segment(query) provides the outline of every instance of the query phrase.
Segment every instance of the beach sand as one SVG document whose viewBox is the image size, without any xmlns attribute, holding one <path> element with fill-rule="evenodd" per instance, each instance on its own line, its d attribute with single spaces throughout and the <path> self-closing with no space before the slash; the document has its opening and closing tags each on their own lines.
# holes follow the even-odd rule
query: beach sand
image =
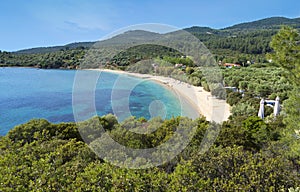
<svg viewBox="0 0 300 192">
<path fill-rule="evenodd" d="M 156 76 L 148 74 L 142 74 L 123 71 L 118 70 L 100 69 L 89 69 L 93 70 L 109 72 L 118 74 L 129 75 L 140 78 L 155 81 L 167 86 L 182 97 L 188 100 L 198 111 L 201 115 L 205 116 L 208 121 L 213 121 L 219 123 L 227 120 L 230 115 L 230 107 L 225 100 L 221 100 L 216 98 L 211 95 L 211 93 L 204 90 L 203 87 L 198 87 L 170 78 L 171 77 Z"/>
</svg>

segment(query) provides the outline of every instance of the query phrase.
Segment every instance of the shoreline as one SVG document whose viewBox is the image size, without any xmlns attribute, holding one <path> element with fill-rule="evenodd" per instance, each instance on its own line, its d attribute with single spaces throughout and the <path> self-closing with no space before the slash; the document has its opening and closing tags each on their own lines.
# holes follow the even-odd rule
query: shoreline
<svg viewBox="0 0 300 192">
<path fill-rule="evenodd" d="M 201 87 L 194 86 L 184 82 L 179 81 L 169 77 L 160 76 L 156 76 L 148 74 L 143 74 L 137 73 L 118 70 L 104 69 L 86 69 L 89 70 L 100 71 L 118 74 L 131 76 L 143 79 L 154 81 L 160 84 L 169 89 L 182 98 L 192 106 L 197 112 L 205 117 L 209 121 L 213 121 L 217 123 L 220 123 L 227 120 L 230 115 L 230 107 L 228 103 L 224 100 L 217 99 L 211 95 L 211 93 L 206 91 Z"/>
<path fill-rule="evenodd" d="M 148 74 L 143 74 L 125 71 L 120 70 L 102 69 L 76 69 L 79 70 L 89 70 L 119 74 L 126 75 L 138 78 L 150 80 L 158 83 L 168 89 L 181 98 L 184 98 L 181 100 L 188 102 L 193 109 L 198 112 L 198 116 L 201 115 L 205 117 L 209 121 L 214 121 L 220 123 L 227 120 L 230 115 L 230 105 L 224 100 L 217 99 L 211 95 L 211 93 L 206 91 L 201 87 L 194 86 L 184 82 L 179 81 L 169 77 L 160 76 L 156 76 Z M 22 67 L 16 66 L 16 68 L 26 68 L 39 69 L 41 68 L 29 67 Z M 60 70 L 74 70 L 72 69 L 57 69 Z M 44 70 L 50 70 L 48 69 L 41 69 Z"/>
</svg>

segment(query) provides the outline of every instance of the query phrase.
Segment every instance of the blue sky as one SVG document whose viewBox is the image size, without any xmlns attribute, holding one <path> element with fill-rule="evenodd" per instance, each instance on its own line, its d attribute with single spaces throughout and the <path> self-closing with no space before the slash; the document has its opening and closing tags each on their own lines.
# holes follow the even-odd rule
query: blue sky
<svg viewBox="0 0 300 192">
<path fill-rule="evenodd" d="M 135 24 L 150 23 L 159 23 L 166 24 L 181 28 L 193 26 L 208 26 L 214 28 L 223 28 L 237 23 L 250 21 L 273 16 L 283 16 L 291 18 L 300 17 L 300 0 L 275 0 L 269 1 L 253 0 L 249 1 L 237 0 L 204 0 L 206 1 L 196 0 L 115 0 L 10 0 L 1 2 L 0 7 L 0 50 L 12 51 L 27 48 L 45 46 L 61 45 L 73 42 L 88 41 L 94 41 L 120 28 Z"/>
</svg>

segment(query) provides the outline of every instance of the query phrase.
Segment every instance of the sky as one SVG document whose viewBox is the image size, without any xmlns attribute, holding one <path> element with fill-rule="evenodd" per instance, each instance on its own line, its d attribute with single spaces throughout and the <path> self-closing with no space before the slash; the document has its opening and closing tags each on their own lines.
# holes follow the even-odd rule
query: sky
<svg viewBox="0 0 300 192">
<path fill-rule="evenodd" d="M 44 47 L 58 45 L 62 45 L 74 42 L 91 41 L 96 41 L 109 34 L 121 28 L 127 27 L 131 25 L 147 23 L 160 23 L 182 28 L 194 26 L 205 26 L 218 29 L 234 25 L 243 22 L 247 22 L 274 16 L 282 16 L 290 18 L 300 17 L 300 0 L 272 0 L 268 1 L 260 0 L 250 0 L 246 1 L 242 0 L 169 0 L 12 0 L 6 1 L 2 0 L 0 4 L 0 50 L 5 51 L 14 51 L 27 48 L 38 47 Z"/>
</svg>

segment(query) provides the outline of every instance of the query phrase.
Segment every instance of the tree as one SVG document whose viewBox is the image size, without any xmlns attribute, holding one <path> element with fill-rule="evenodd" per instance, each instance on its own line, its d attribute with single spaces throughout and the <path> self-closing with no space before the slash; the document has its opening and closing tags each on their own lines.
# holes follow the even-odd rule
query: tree
<svg viewBox="0 0 300 192">
<path fill-rule="evenodd" d="M 278 64 L 288 72 L 288 77 L 292 79 L 293 83 L 299 86 L 300 84 L 299 77 L 300 79 L 300 35 L 298 31 L 297 30 L 287 26 L 284 26 L 272 39 L 271 43 L 270 44 L 273 49 L 274 49 L 274 53 L 269 55 L 269 56 L 274 62 Z"/>
<path fill-rule="evenodd" d="M 252 141 L 258 146 L 268 141 L 267 140 L 270 133 L 268 128 L 264 121 L 260 118 L 256 116 L 252 116 L 243 121 L 243 128 L 247 131 L 249 136 L 250 136 Z"/>
<path fill-rule="evenodd" d="M 287 115 L 284 119 L 284 123 L 287 125 L 287 129 L 283 131 L 284 139 L 290 147 L 290 151 L 289 151 L 292 156 L 300 156 L 300 142 L 299 138 L 297 134 L 300 129 L 300 118 L 299 120 L 300 112 L 300 97 L 299 93 L 300 83 L 299 78 L 300 80 L 300 35 L 298 31 L 290 27 L 284 27 L 273 37 L 270 45 L 274 49 L 274 53 L 269 56 L 272 60 L 284 69 L 285 69 L 287 78 L 294 87 L 293 91 L 289 92 L 289 98 L 284 104 L 284 109 Z"/>
<path fill-rule="evenodd" d="M 238 103 L 237 105 L 233 106 L 232 111 L 231 109 L 232 115 L 233 117 L 242 116 L 249 116 L 256 115 L 254 114 L 258 111 L 249 103 L 248 102 L 244 103 Z"/>
<path fill-rule="evenodd" d="M 194 71 L 194 69 L 190 67 L 186 67 L 186 69 L 185 70 L 188 75 L 192 74 Z"/>
<path fill-rule="evenodd" d="M 241 90 L 245 90 L 246 89 L 248 85 L 246 81 L 240 81 L 239 83 L 239 87 L 237 87 Z"/>
</svg>

